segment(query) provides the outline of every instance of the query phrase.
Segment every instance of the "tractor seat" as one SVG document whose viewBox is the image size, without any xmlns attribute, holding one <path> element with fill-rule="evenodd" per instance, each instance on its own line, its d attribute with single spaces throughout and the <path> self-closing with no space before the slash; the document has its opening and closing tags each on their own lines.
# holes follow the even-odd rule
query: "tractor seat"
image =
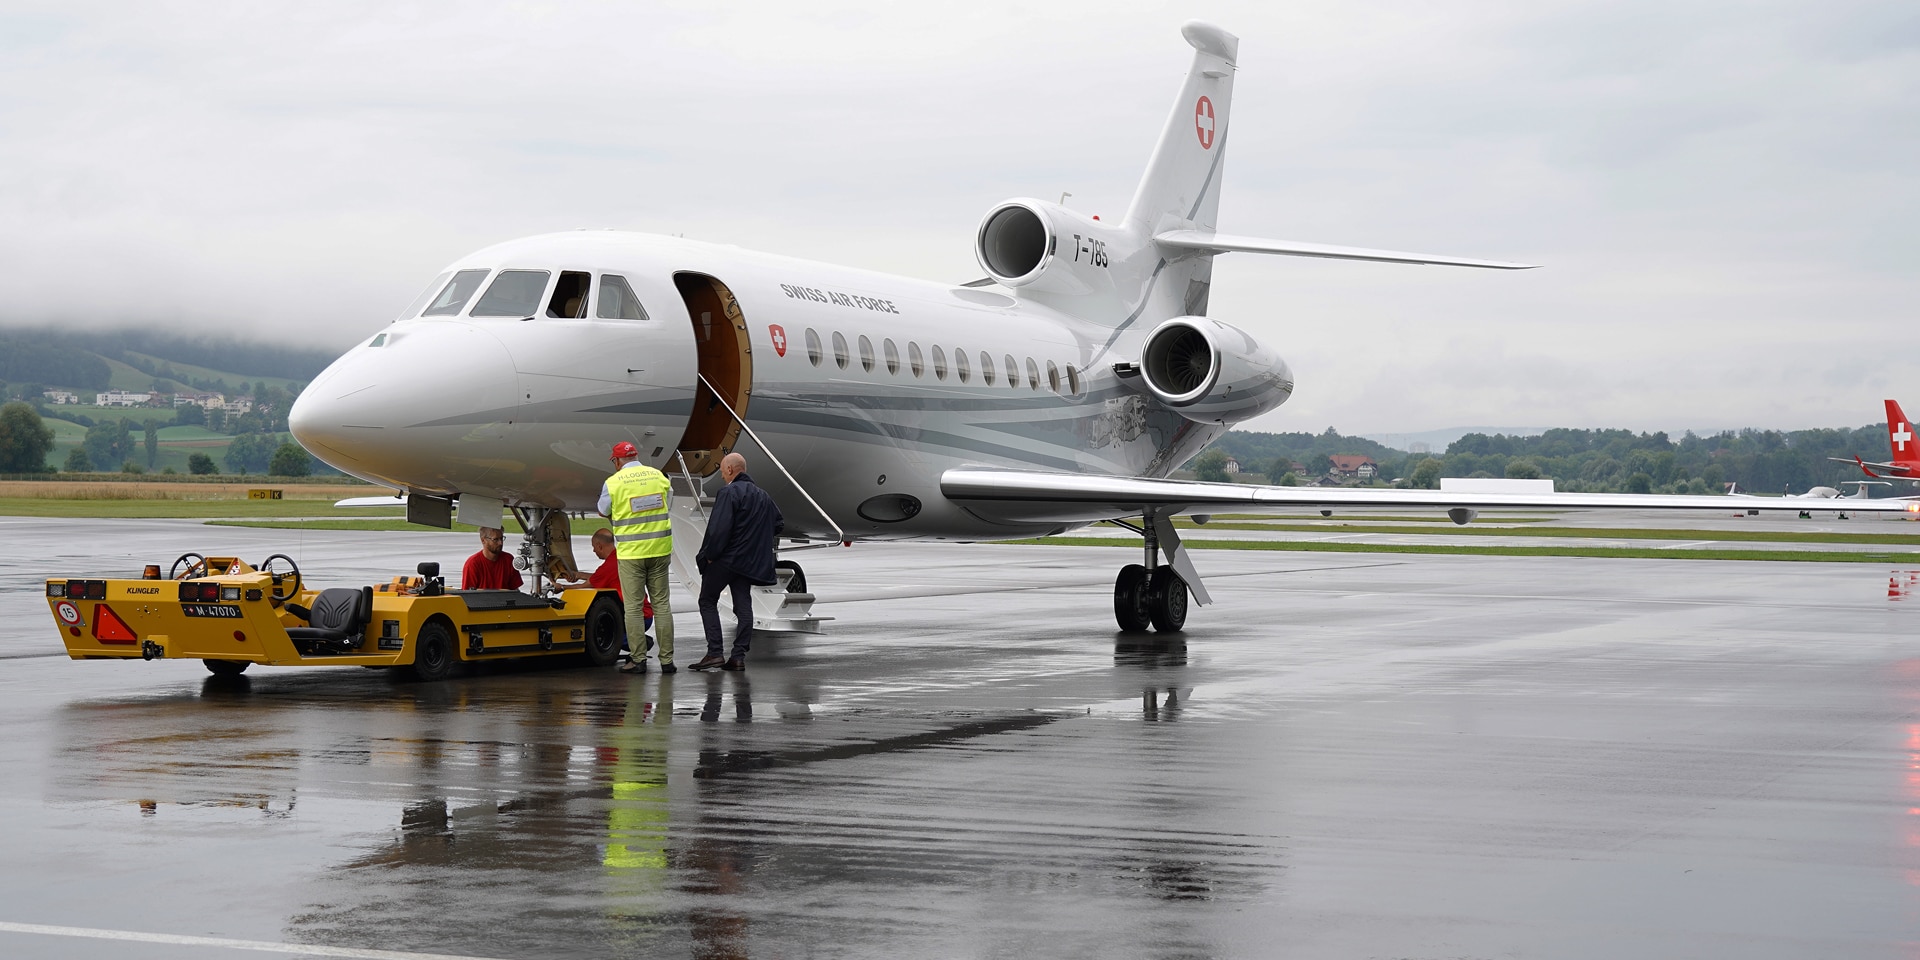
<svg viewBox="0 0 1920 960">
<path fill-rule="evenodd" d="M 345 588 L 332 588 L 321 591 L 310 610 L 289 603 L 288 609 L 298 615 L 304 615 L 310 626 L 286 628 L 288 635 L 305 654 L 332 652 L 341 653 L 354 651 L 361 645 L 364 629 L 371 619 L 373 589 L 369 586 L 357 589 Z"/>
</svg>

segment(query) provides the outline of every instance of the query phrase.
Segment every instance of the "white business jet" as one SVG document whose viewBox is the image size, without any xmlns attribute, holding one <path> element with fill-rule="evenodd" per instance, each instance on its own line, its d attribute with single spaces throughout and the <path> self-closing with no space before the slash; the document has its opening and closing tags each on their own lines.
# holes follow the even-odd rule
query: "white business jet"
<svg viewBox="0 0 1920 960">
<path fill-rule="evenodd" d="M 529 237 L 486 248 L 451 264 L 392 325 L 342 356 L 304 390 L 288 419 L 307 450 L 344 472 L 406 493 L 410 517 L 446 525 L 456 500 L 460 517 L 496 523 L 508 508 L 530 532 L 562 513 L 593 511 L 615 442 L 633 441 L 645 461 L 673 476 L 682 497 L 713 487 L 720 457 L 734 448 L 756 457 L 755 479 L 780 502 L 789 536 L 828 544 L 866 540 L 1000 540 L 1054 534 L 1106 520 L 1141 534 L 1145 560 L 1119 571 L 1114 614 L 1122 630 L 1180 630 L 1191 598 L 1210 599 L 1169 518 L 1181 513 L 1360 506 L 1434 507 L 1463 523 L 1487 507 L 1727 508 L 1724 497 L 1553 494 L 1550 484 L 1444 490 L 1342 490 L 1180 482 L 1163 478 L 1238 422 L 1272 411 L 1291 396 L 1295 378 L 1278 353 L 1233 324 L 1207 316 L 1212 257 L 1229 252 L 1513 270 L 1527 265 L 1216 234 L 1238 40 L 1218 27 L 1194 21 L 1181 30 L 1195 55 L 1126 216 L 1107 222 L 1037 199 L 1013 199 L 990 209 L 972 238 L 985 279 L 954 286 L 662 236 L 584 231 Z M 1753 500 L 1749 509 L 1800 509 L 1802 505 Z"/>
</svg>

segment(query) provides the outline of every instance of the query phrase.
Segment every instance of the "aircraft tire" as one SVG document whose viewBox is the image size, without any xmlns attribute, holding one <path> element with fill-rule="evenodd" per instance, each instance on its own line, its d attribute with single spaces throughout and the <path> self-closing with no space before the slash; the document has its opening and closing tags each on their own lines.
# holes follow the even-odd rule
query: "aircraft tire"
<svg viewBox="0 0 1920 960">
<path fill-rule="evenodd" d="M 203 663 L 212 675 L 226 677 L 242 675 L 250 665 L 250 661 L 243 661 L 220 659 L 204 659 Z"/>
<path fill-rule="evenodd" d="M 1148 600 L 1151 574 L 1145 566 L 1138 564 L 1128 564 L 1120 570 L 1115 582 L 1114 609 L 1118 627 L 1124 632 L 1142 632 L 1147 630 L 1152 623 Z"/>
<path fill-rule="evenodd" d="M 624 625 L 624 609 L 611 595 L 603 595 L 593 601 L 585 618 L 584 631 L 585 647 L 581 655 L 584 664 L 593 667 L 605 667 L 613 665 L 618 659 Z"/>
<path fill-rule="evenodd" d="M 415 642 L 414 660 L 411 666 L 412 677 L 421 682 L 435 682 L 446 679 L 452 674 L 455 663 L 453 637 L 447 627 L 439 622 L 430 622 L 422 627 Z"/>
<path fill-rule="evenodd" d="M 1153 570 L 1147 592 L 1149 613 L 1153 628 L 1159 632 L 1177 632 L 1183 628 L 1188 608 L 1188 589 L 1186 583 L 1172 567 L 1162 566 Z"/>
</svg>

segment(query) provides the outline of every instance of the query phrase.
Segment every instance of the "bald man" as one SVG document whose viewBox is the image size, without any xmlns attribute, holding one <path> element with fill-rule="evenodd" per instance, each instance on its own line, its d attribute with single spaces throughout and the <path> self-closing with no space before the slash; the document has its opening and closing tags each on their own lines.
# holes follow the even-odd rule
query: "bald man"
<svg viewBox="0 0 1920 960">
<path fill-rule="evenodd" d="M 775 583 L 775 540 L 784 527 L 783 517 L 770 495 L 756 485 L 745 471 L 746 461 L 739 453 L 730 453 L 723 458 L 720 471 L 725 484 L 716 497 L 697 560 L 702 576 L 699 606 L 708 645 L 706 657 L 691 667 L 703 671 L 718 666 L 728 670 L 744 670 L 754 622 L 750 588 Z M 722 659 L 722 632 L 716 603 L 723 590 L 730 592 L 738 628 L 730 657 Z"/>
</svg>

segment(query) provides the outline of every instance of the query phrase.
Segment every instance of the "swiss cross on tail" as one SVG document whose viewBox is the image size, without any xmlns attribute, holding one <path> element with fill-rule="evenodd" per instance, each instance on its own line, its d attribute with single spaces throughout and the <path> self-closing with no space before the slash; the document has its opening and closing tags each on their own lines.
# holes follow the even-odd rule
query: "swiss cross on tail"
<svg viewBox="0 0 1920 960">
<path fill-rule="evenodd" d="M 769 335 L 776 352 L 780 357 L 784 357 L 787 350 L 788 341 L 783 328 L 779 325 L 769 325 Z"/>
<path fill-rule="evenodd" d="M 1215 132 L 1215 116 L 1212 102 L 1207 96 L 1201 96 L 1196 103 L 1195 112 L 1195 129 L 1202 149 L 1210 149 L 1213 143 Z"/>
</svg>

